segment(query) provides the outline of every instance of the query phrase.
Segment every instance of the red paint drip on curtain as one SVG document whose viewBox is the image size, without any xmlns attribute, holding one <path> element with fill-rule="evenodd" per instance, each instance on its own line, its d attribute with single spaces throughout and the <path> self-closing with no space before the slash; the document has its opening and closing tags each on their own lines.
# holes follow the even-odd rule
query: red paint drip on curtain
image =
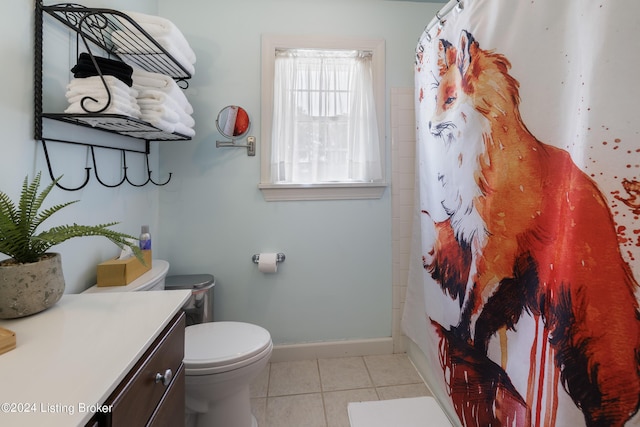
<svg viewBox="0 0 640 427">
<path fill-rule="evenodd" d="M 541 413 L 543 396 L 544 392 L 544 375 L 546 363 L 548 336 L 549 334 L 547 328 L 543 328 L 542 335 L 542 348 L 540 354 L 540 370 L 538 376 L 538 384 L 536 408 L 536 426 L 540 426 Z"/>
<path fill-rule="evenodd" d="M 547 399 L 547 405 L 545 419 L 545 426 L 555 426 L 556 422 L 558 406 L 558 388 L 559 384 L 560 372 L 559 368 L 555 366 L 550 368 L 549 373 L 550 378 L 547 384 L 551 384 Z M 550 357 L 551 360 L 555 359 L 553 354 Z M 551 353 L 555 353 L 552 349 Z"/>
</svg>

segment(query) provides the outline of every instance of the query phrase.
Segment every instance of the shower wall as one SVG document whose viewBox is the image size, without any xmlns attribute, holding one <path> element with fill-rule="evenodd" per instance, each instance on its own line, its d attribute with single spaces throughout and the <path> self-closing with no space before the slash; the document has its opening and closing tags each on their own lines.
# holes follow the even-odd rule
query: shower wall
<svg viewBox="0 0 640 427">
<path fill-rule="evenodd" d="M 392 252 L 393 262 L 392 267 L 393 289 L 393 347 L 395 353 L 405 352 L 407 348 L 407 338 L 401 330 L 401 323 L 404 306 L 408 280 L 412 232 L 415 179 L 415 146 L 416 142 L 415 125 L 414 88 L 391 88 L 390 97 L 391 119 L 392 179 L 391 195 L 392 201 Z"/>
</svg>

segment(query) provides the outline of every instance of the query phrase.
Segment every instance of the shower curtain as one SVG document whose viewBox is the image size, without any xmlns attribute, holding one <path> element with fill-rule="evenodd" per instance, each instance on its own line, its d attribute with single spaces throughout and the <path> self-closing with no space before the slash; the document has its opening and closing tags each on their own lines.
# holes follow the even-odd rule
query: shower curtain
<svg viewBox="0 0 640 427">
<path fill-rule="evenodd" d="M 640 6 L 632 0 L 529 0 L 451 0 L 419 37 L 415 59 L 417 188 L 409 281 L 402 324 L 404 332 L 419 346 L 429 364 L 426 381 L 452 418 L 466 426 L 640 426 L 640 315 L 638 311 L 640 264 Z"/>
</svg>

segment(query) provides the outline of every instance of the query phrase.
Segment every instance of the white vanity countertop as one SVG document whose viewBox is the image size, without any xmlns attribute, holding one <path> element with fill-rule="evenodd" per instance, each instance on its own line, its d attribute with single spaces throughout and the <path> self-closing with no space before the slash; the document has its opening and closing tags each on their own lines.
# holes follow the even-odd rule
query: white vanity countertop
<svg viewBox="0 0 640 427">
<path fill-rule="evenodd" d="M 24 426 L 83 426 L 96 410 L 95 406 L 103 403 L 190 296 L 189 290 L 143 292 L 64 295 L 56 305 L 45 311 L 26 318 L 0 321 L 0 326 L 15 332 L 17 344 L 15 349 L 0 355 L 0 426 Z"/>
</svg>

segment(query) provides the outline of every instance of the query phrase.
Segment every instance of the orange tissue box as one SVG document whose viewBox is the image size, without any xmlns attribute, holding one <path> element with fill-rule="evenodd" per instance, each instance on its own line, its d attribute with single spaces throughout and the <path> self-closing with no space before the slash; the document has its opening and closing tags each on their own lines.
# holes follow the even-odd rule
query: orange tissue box
<svg viewBox="0 0 640 427">
<path fill-rule="evenodd" d="M 146 265 L 144 265 L 134 256 L 121 260 L 116 258 L 100 263 L 97 267 L 97 287 L 120 286 L 124 286 L 130 283 L 152 268 L 152 250 L 142 250 L 143 257 Z"/>
</svg>

